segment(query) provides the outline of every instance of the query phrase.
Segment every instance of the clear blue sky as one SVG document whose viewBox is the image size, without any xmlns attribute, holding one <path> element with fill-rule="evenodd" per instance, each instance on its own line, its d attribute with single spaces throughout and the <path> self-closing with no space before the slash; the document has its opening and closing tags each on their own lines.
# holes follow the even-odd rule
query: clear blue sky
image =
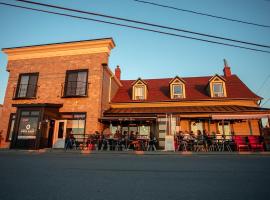
<svg viewBox="0 0 270 200">
<path fill-rule="evenodd" d="M 111 37 L 115 40 L 116 47 L 111 53 L 109 66 L 114 69 L 116 65 L 120 65 L 122 72 L 122 79 L 173 77 L 178 74 L 180 77 L 213 75 L 217 73 L 222 75 L 223 63 L 225 57 L 231 67 L 232 73 L 237 74 L 246 85 L 255 92 L 261 88 L 258 94 L 265 99 L 262 103 L 270 97 L 270 77 L 261 89 L 262 84 L 270 74 L 270 54 L 250 51 L 180 38 L 135 30 L 65 17 L 8 7 L 0 5 L 0 48 L 63 42 Z M 138 3 L 131 0 L 93 0 L 89 1 L 81 0 L 39 0 L 39 2 L 54 4 L 67 7 L 106 14 L 121 17 L 140 20 L 200 32 L 252 42 L 270 45 L 270 28 L 263 28 L 199 16 Z M 270 25 L 270 1 L 266 0 L 205 0 L 201 1 L 195 0 L 148 0 L 155 2 L 187 9 L 195 10 L 221 16 L 240 19 L 257 23 Z M 5 55 L 1 52 L 0 57 L 0 103 L 3 103 L 8 76 L 6 69 L 7 60 Z M 13 0 L 0 0 L 7 3 L 15 3 Z M 270 107 L 270 101 L 263 106 Z M 26 5 L 22 3 L 15 4 Z"/>
</svg>

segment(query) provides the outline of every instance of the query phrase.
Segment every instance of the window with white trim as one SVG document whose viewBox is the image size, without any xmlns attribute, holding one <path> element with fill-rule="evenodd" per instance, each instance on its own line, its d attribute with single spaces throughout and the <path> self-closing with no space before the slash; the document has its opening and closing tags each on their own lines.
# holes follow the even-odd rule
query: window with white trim
<svg viewBox="0 0 270 200">
<path fill-rule="evenodd" d="M 135 100 L 144 100 L 145 98 L 145 86 L 143 85 L 138 85 L 134 86 L 134 96 Z"/>
<path fill-rule="evenodd" d="M 173 89 L 173 97 L 174 99 L 183 98 L 184 97 L 183 92 L 183 84 L 174 84 L 172 85 Z"/>
<path fill-rule="evenodd" d="M 220 81 L 219 83 L 213 83 L 213 96 L 216 97 L 224 97 L 224 92 L 223 85 Z"/>
</svg>

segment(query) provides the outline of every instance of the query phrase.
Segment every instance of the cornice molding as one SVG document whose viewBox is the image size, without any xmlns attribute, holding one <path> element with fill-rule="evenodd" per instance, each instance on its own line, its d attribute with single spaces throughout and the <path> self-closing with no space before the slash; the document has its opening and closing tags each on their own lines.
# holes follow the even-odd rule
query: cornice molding
<svg viewBox="0 0 270 200">
<path fill-rule="evenodd" d="M 51 44 L 34 46 L 5 49 L 1 50 L 8 56 L 8 60 L 20 60 L 24 59 L 43 58 L 48 57 L 65 56 L 80 55 L 84 54 L 105 53 L 110 54 L 111 49 L 115 47 L 115 45 L 112 39 L 104 39 L 102 40 L 85 41 L 71 42 L 69 43 Z"/>
</svg>

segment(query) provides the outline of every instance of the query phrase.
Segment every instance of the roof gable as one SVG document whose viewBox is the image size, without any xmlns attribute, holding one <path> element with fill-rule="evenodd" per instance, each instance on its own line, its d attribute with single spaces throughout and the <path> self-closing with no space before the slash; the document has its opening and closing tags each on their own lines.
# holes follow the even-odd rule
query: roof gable
<svg viewBox="0 0 270 200">
<path fill-rule="evenodd" d="M 134 81 L 131 85 L 133 86 L 138 84 L 138 85 L 142 84 L 147 86 L 147 83 L 144 81 L 139 77 L 138 79 Z"/>
<path fill-rule="evenodd" d="M 225 83 L 226 79 L 225 78 L 217 74 L 216 74 L 210 78 L 209 82 L 216 81 L 224 81 Z"/>
<path fill-rule="evenodd" d="M 185 84 L 185 81 L 181 78 L 179 76 L 175 76 L 169 83 L 169 84 L 174 83 L 180 83 Z"/>
</svg>

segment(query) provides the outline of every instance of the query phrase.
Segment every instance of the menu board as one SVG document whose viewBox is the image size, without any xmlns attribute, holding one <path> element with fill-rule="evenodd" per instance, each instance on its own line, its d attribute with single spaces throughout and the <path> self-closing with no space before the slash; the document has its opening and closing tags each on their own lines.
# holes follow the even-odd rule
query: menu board
<svg viewBox="0 0 270 200">
<path fill-rule="evenodd" d="M 175 151 L 174 138 L 174 136 L 170 135 L 166 135 L 165 138 L 165 151 Z"/>
</svg>

